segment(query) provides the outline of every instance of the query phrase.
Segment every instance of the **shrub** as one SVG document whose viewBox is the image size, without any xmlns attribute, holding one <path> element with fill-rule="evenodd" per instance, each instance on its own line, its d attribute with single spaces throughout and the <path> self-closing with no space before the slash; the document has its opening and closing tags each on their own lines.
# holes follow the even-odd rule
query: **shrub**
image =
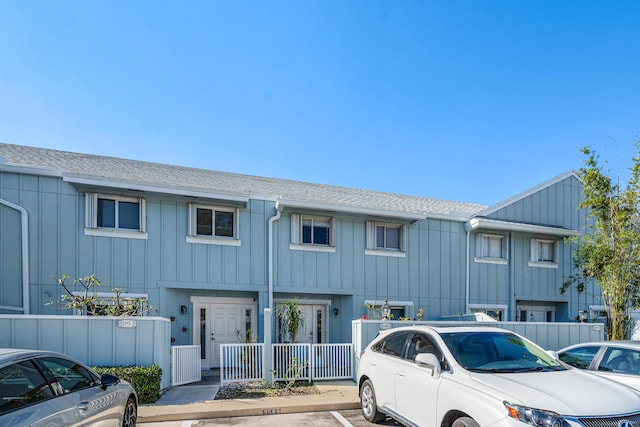
<svg viewBox="0 0 640 427">
<path fill-rule="evenodd" d="M 128 381 L 132 385 L 136 392 L 138 397 L 139 403 L 155 403 L 160 397 L 160 386 L 162 373 L 162 369 L 155 364 L 149 367 L 141 366 L 103 367 L 94 367 L 93 369 L 100 375 L 104 373 L 109 373 L 115 375 L 121 379 Z"/>
</svg>

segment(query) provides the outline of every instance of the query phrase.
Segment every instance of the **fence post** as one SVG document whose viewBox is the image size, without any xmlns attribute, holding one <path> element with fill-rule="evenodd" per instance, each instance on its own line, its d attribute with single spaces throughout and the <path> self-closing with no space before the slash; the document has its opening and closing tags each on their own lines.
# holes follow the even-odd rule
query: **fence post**
<svg viewBox="0 0 640 427">
<path fill-rule="evenodd" d="M 272 356 L 273 352 L 272 347 L 272 308 L 264 308 L 264 329 L 263 334 L 264 338 L 263 357 L 263 361 L 264 377 L 268 383 L 273 383 L 273 374 L 271 370 L 272 364 Z"/>
</svg>

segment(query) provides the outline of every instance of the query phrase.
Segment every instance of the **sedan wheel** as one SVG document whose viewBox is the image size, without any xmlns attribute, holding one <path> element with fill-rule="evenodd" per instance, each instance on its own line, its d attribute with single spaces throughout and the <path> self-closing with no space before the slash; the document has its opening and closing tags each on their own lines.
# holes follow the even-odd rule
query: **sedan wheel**
<svg viewBox="0 0 640 427">
<path fill-rule="evenodd" d="M 361 408 L 363 416 L 366 420 L 370 422 L 377 423 L 385 420 L 386 416 L 382 413 L 378 411 L 374 388 L 370 380 L 367 379 L 363 384 L 360 392 Z"/>
<path fill-rule="evenodd" d="M 125 407 L 124 415 L 123 420 L 123 427 L 135 427 L 137 419 L 137 409 L 135 401 L 133 397 L 129 397 Z"/>
<path fill-rule="evenodd" d="M 471 418 L 467 417 L 462 417 L 457 419 L 456 419 L 452 425 L 452 427 L 479 427 L 479 425 L 476 421 Z"/>
</svg>

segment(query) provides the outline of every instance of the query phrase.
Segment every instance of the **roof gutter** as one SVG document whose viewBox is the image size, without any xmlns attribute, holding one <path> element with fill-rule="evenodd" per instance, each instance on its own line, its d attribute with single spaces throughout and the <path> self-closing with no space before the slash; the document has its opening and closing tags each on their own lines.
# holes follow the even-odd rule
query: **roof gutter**
<svg viewBox="0 0 640 427">
<path fill-rule="evenodd" d="M 520 223 L 475 217 L 465 223 L 465 230 L 468 232 L 483 229 L 488 229 L 508 231 L 538 234 L 542 234 L 560 237 L 578 236 L 582 233 L 576 230 L 530 224 Z"/>
<path fill-rule="evenodd" d="M 287 208 L 296 208 L 335 212 L 358 214 L 380 217 L 390 217 L 412 221 L 424 220 L 427 216 L 423 213 L 409 212 L 370 208 L 333 204 L 322 203 L 310 201 L 306 201 L 286 199 L 278 199 L 276 206 L 277 209 Z"/>
<path fill-rule="evenodd" d="M 63 181 L 73 184 L 79 184 L 100 187 L 116 188 L 120 189 L 150 192 L 183 196 L 239 202 L 247 204 L 250 197 L 219 193 L 211 193 L 184 188 L 159 186 L 133 182 L 124 182 L 105 179 L 98 179 L 64 174 Z"/>
</svg>

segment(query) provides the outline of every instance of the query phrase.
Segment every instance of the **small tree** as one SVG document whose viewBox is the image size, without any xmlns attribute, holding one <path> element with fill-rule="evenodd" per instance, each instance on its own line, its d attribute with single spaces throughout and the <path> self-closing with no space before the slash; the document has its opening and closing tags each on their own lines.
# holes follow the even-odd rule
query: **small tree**
<svg viewBox="0 0 640 427">
<path fill-rule="evenodd" d="M 61 296 L 60 304 L 66 309 L 73 310 L 85 315 L 92 316 L 104 315 L 115 316 L 140 316 L 152 310 L 156 310 L 152 306 L 148 305 L 146 300 L 138 297 L 134 298 L 128 298 L 122 294 L 122 290 L 118 288 L 111 290 L 114 294 L 112 297 L 100 298 L 96 288 L 101 286 L 101 282 L 93 275 L 74 279 L 73 283 L 76 287 L 80 286 L 83 291 L 72 292 L 66 282 L 71 277 L 64 275 L 56 282 L 62 287 L 66 293 Z M 48 303 L 49 306 L 54 303 Z"/>
<path fill-rule="evenodd" d="M 636 156 L 633 160 L 630 177 L 626 189 L 621 189 L 619 184 L 614 184 L 609 176 L 602 171 L 595 152 L 587 147 L 580 150 L 586 157 L 585 166 L 578 171 L 583 184 L 584 199 L 578 208 L 587 208 L 590 221 L 589 229 L 581 239 L 573 238 L 572 242 L 577 244 L 574 261 L 574 274 L 565 281 L 561 289 L 563 293 L 572 285 L 576 285 L 578 292 L 584 292 L 586 281 L 595 279 L 600 286 L 604 305 L 607 313 L 607 337 L 612 340 L 625 339 L 629 328 L 629 312 L 639 306 L 640 274 L 640 213 L 639 209 L 640 195 L 640 157 Z"/>
<path fill-rule="evenodd" d="M 290 338 L 292 343 L 296 342 L 298 331 L 304 324 L 304 316 L 295 299 L 293 299 L 285 303 L 279 305 L 277 311 L 281 327 Z"/>
</svg>

